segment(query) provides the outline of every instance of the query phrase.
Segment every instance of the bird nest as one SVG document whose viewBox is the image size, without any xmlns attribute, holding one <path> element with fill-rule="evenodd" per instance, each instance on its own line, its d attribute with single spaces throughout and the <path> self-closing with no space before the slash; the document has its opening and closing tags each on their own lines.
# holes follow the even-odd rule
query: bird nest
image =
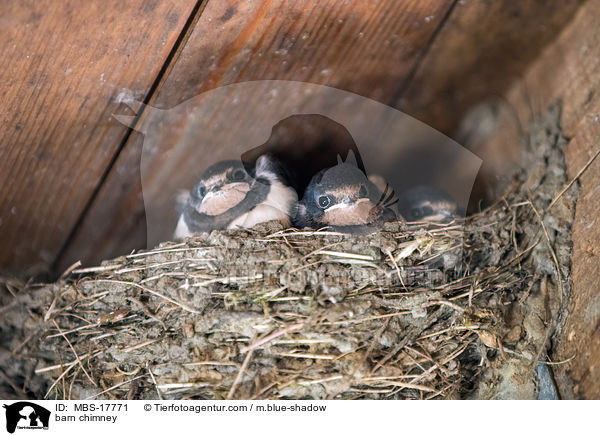
<svg viewBox="0 0 600 436">
<path fill-rule="evenodd" d="M 335 399 L 532 398 L 536 392 L 534 369 L 545 356 L 549 340 L 560 325 L 569 291 L 570 233 L 577 183 L 567 184 L 562 148 L 565 142 L 558 128 L 555 110 L 533 132 L 527 172 L 520 173 L 500 201 L 474 216 L 445 225 L 389 223 L 377 234 L 358 236 L 333 232 L 284 229 L 272 222 L 247 230 L 217 231 L 104 262 L 98 267 L 73 269 L 52 285 L 21 285 L 4 280 L 0 312 L 0 385 L 3 396 L 40 398 L 169 399 Z"/>
</svg>

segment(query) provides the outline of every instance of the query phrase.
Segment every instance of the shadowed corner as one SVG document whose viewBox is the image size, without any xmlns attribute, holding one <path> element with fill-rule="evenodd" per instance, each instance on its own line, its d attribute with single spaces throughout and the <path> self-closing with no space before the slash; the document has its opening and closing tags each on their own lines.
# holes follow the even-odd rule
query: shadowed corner
<svg viewBox="0 0 600 436">
<path fill-rule="evenodd" d="M 289 173 L 290 181 L 301 198 L 312 177 L 321 170 L 332 167 L 338 164 L 338 158 L 347 159 L 352 152 L 356 159 L 356 166 L 366 175 L 366 170 L 359 150 L 354 139 L 346 127 L 326 116 L 318 114 L 296 114 L 283 119 L 273 126 L 268 140 L 262 144 L 243 153 L 240 158 L 245 165 L 253 165 L 260 156 L 266 153 L 272 154 L 279 160 Z"/>
</svg>

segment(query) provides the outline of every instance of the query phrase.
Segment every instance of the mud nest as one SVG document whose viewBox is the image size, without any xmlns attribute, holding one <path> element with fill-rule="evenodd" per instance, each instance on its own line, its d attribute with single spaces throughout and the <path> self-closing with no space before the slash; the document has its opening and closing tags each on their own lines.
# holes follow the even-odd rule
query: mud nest
<svg viewBox="0 0 600 436">
<path fill-rule="evenodd" d="M 324 230 L 314 232 L 280 228 L 272 222 L 250 230 L 215 232 L 107 261 L 98 267 L 74 269 L 53 284 L 39 285 L 3 279 L 0 314 L 0 393 L 4 398 L 205 399 L 334 399 L 533 398 L 536 392 L 535 367 L 544 359 L 553 334 L 560 328 L 569 294 L 570 229 L 578 183 L 568 183 L 563 155 L 565 142 L 558 126 L 556 107 L 536 125 L 529 139 L 531 145 L 524 167 L 500 201 L 474 216 L 445 225 L 392 223 L 370 236 L 351 236 Z"/>
</svg>

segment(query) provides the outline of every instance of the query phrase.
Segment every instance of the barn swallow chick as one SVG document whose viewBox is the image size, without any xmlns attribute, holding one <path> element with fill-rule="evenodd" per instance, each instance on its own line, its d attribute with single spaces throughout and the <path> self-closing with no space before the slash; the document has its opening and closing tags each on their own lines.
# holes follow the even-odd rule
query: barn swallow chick
<svg viewBox="0 0 600 436">
<path fill-rule="evenodd" d="M 340 163 L 334 167 L 322 170 L 312 178 L 297 209 L 294 224 L 298 227 L 310 227 L 315 229 L 326 226 L 331 227 L 335 230 L 348 233 L 361 234 L 370 233 L 380 227 L 383 222 L 395 220 L 395 215 L 390 208 L 393 191 L 387 187 L 383 193 L 356 166 L 345 163 Z"/>
<path fill-rule="evenodd" d="M 249 228 L 259 223 L 278 220 L 288 227 L 291 223 L 290 217 L 297 202 L 297 195 L 295 190 L 288 186 L 285 170 L 274 157 L 266 154 L 258 158 L 255 165 L 247 171 L 241 161 L 221 161 L 208 168 L 203 174 L 201 179 L 191 191 L 182 209 L 174 235 L 177 240 L 198 233 L 224 229 Z"/>
<path fill-rule="evenodd" d="M 398 203 L 398 211 L 404 217 L 407 222 L 415 222 L 419 221 L 447 223 L 453 221 L 458 215 L 458 207 L 454 199 L 445 192 L 429 186 L 416 186 L 403 193 L 399 198 Z"/>
</svg>

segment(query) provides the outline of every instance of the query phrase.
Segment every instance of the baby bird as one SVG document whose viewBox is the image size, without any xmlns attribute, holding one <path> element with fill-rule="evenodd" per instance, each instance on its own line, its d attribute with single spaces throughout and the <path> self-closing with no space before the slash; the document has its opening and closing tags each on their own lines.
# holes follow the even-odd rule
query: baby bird
<svg viewBox="0 0 600 436">
<path fill-rule="evenodd" d="M 447 223 L 452 221 L 459 216 L 458 207 L 454 199 L 447 193 L 433 187 L 420 185 L 412 188 L 405 192 L 399 197 L 397 206 L 399 212 L 407 222 L 415 222 L 419 221 Z"/>
<path fill-rule="evenodd" d="M 332 227 L 336 231 L 358 234 L 366 234 L 379 229 L 384 222 L 396 219 L 395 213 L 390 209 L 393 191 L 387 187 L 382 193 L 356 166 L 346 163 L 341 163 L 333 167 L 322 170 L 312 178 L 297 208 L 294 223 L 297 227 L 310 227 L 316 229 L 326 226 Z"/>
<path fill-rule="evenodd" d="M 295 190 L 289 187 L 285 171 L 278 161 L 270 155 L 266 154 L 259 157 L 248 173 L 241 161 L 230 160 L 219 162 L 206 169 L 200 180 L 190 192 L 183 206 L 174 234 L 174 239 L 181 239 L 197 233 L 215 230 L 253 227 L 256 224 L 273 220 L 278 220 L 288 227 L 291 223 L 291 215 L 297 202 L 297 195 Z"/>
</svg>

